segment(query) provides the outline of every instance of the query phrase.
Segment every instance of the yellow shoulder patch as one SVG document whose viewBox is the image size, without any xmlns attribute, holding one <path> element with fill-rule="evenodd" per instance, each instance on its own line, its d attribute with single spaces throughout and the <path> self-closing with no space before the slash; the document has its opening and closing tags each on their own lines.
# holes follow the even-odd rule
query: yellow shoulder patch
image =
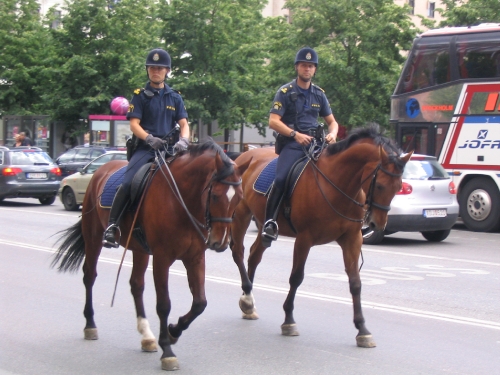
<svg viewBox="0 0 500 375">
<path fill-rule="evenodd" d="M 277 101 L 273 103 L 273 109 L 278 110 L 280 110 L 282 107 L 282 103 Z"/>
<path fill-rule="evenodd" d="M 288 88 L 282 88 L 281 90 L 285 95 L 287 92 Z"/>
<path fill-rule="evenodd" d="M 140 93 L 141 89 L 139 88 L 135 90 L 134 89 L 134 94 L 137 95 Z"/>
</svg>

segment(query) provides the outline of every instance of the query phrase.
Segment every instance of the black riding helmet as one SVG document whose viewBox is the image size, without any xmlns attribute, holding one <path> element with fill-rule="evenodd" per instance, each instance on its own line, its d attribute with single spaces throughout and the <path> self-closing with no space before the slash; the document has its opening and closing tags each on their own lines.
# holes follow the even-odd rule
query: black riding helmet
<svg viewBox="0 0 500 375">
<path fill-rule="evenodd" d="M 295 60 L 295 65 L 297 65 L 297 63 L 302 62 L 313 63 L 316 67 L 317 69 L 318 65 L 318 55 L 315 50 L 309 47 L 304 47 L 297 52 Z"/>
<path fill-rule="evenodd" d="M 156 49 L 151 50 L 148 55 L 146 61 L 146 67 L 151 66 L 158 66 L 167 68 L 171 69 L 171 59 L 169 54 L 164 50 L 160 48 L 156 48 Z"/>
</svg>

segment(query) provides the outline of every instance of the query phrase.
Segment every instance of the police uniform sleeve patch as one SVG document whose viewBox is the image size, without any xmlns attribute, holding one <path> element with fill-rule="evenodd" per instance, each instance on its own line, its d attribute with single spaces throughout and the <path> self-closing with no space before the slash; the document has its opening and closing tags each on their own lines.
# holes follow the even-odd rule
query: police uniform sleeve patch
<svg viewBox="0 0 500 375">
<path fill-rule="evenodd" d="M 278 110 L 280 110 L 282 107 L 282 103 L 277 101 L 275 103 L 274 101 L 273 108 L 273 109 Z"/>
<path fill-rule="evenodd" d="M 135 107 L 134 106 L 133 104 L 129 104 L 128 112 L 133 112 Z"/>
</svg>

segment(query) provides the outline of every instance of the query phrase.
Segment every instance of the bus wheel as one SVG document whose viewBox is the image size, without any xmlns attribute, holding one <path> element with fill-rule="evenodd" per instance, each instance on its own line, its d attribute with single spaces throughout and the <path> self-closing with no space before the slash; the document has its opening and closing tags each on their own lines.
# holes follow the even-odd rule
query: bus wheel
<svg viewBox="0 0 500 375">
<path fill-rule="evenodd" d="M 494 230 L 498 228 L 500 224 L 500 196 L 499 191 L 496 185 L 490 178 L 483 177 L 473 179 L 466 184 L 460 194 L 460 215 L 464 223 L 469 230 L 481 232 L 486 232 Z"/>
</svg>

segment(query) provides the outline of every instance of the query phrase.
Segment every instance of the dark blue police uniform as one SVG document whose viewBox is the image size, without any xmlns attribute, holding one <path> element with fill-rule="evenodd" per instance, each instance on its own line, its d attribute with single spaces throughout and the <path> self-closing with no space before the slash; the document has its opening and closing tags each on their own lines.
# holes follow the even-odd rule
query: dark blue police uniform
<svg viewBox="0 0 500 375">
<path fill-rule="evenodd" d="M 134 95 L 131 101 L 127 115 L 127 119 L 136 118 L 140 119 L 140 126 L 147 132 L 155 137 L 162 138 L 168 134 L 179 120 L 188 117 L 182 97 L 177 92 L 165 84 L 163 89 L 156 89 L 151 87 L 149 82 L 144 89 L 138 89 L 134 91 Z M 155 152 L 149 145 L 144 142 L 139 142 L 139 145 L 131 158 L 121 187 L 128 192 L 130 188 L 131 182 L 136 172 L 145 164 L 155 157 Z"/>
<path fill-rule="evenodd" d="M 319 116 L 324 117 L 332 114 L 330 106 L 323 89 L 313 84 L 311 84 L 308 90 L 304 90 L 297 85 L 296 80 L 293 81 L 281 87 L 275 96 L 270 113 L 274 113 L 281 116 L 281 121 L 297 132 L 308 134 L 309 130 L 317 127 Z M 295 162 L 305 155 L 302 146 L 294 140 L 284 146 L 279 156 L 276 168 L 276 177 L 274 183 L 277 189 L 284 191 L 287 176 L 291 168 Z M 296 100 L 291 100 L 296 96 Z"/>
</svg>

